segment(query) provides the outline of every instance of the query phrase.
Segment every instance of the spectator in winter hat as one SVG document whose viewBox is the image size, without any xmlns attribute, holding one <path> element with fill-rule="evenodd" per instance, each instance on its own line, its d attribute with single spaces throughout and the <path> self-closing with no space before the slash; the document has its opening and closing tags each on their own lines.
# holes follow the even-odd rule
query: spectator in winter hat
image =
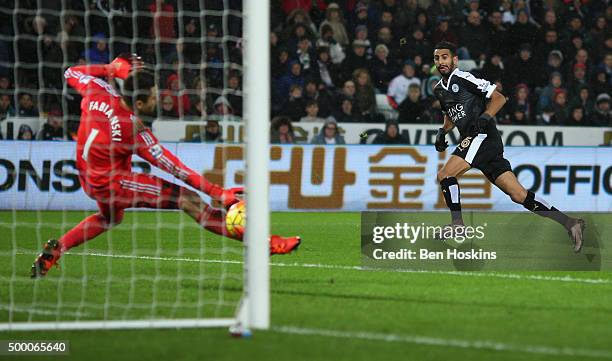
<svg viewBox="0 0 612 361">
<path fill-rule="evenodd" d="M 595 109 L 592 115 L 590 120 L 593 125 L 598 126 L 603 126 L 608 127 L 612 126 L 612 112 L 610 107 L 611 97 L 606 93 L 602 93 L 597 96 Z"/>
<path fill-rule="evenodd" d="M 332 28 L 335 40 L 343 46 L 347 46 L 349 44 L 349 40 L 345 26 L 345 23 L 343 18 L 342 13 L 338 4 L 332 2 L 328 6 L 326 12 L 326 19 L 320 24 L 319 33 L 324 25 L 328 25 Z"/>
</svg>

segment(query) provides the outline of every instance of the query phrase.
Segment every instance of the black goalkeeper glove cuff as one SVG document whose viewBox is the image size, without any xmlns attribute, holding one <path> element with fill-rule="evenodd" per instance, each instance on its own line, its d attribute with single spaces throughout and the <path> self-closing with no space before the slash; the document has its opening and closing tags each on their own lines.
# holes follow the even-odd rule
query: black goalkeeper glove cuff
<svg viewBox="0 0 612 361">
<path fill-rule="evenodd" d="M 477 127 L 478 134 L 487 134 L 490 125 L 494 120 L 494 118 L 488 114 L 486 113 L 482 113 L 478 119 L 477 124 L 478 129 Z"/>
<path fill-rule="evenodd" d="M 436 138 L 435 144 L 435 148 L 438 152 L 442 152 L 445 151 L 448 146 L 448 142 L 445 139 L 446 132 L 443 128 L 439 128 L 438 131 Z"/>
</svg>

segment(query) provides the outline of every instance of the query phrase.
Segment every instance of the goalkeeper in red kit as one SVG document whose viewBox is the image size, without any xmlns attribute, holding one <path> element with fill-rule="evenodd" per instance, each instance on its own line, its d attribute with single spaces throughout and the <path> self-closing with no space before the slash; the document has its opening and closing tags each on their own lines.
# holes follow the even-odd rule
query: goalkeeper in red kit
<svg viewBox="0 0 612 361">
<path fill-rule="evenodd" d="M 97 202 L 99 211 L 88 217 L 57 240 L 49 240 L 32 265 L 32 277 L 43 277 L 66 251 L 98 236 L 121 222 L 126 208 L 180 209 L 184 211 L 204 228 L 217 234 L 229 236 L 225 223 L 225 210 L 238 201 L 237 194 L 242 193 L 242 188 L 223 189 L 185 165 L 173 154 L 161 145 L 153 134 L 138 118 L 142 115 L 154 115 L 156 111 L 157 91 L 153 74 L 144 69 L 142 61 L 137 57 L 117 57 L 111 64 L 74 66 L 67 69 L 65 73 L 66 82 L 83 96 L 81 104 L 81 118 L 78 134 L 76 158 L 80 181 L 85 193 Z M 223 209 L 214 208 L 204 203 L 196 192 L 152 175 L 132 172 L 131 167 L 132 155 L 137 155 L 157 167 L 181 180 L 196 190 L 201 191 L 223 204 Z M 272 235 L 270 239 L 270 253 L 283 254 L 291 252 L 300 245 L 300 237 L 282 237 Z M 118 78 L 123 80 L 123 95 L 102 78 Z"/>
</svg>

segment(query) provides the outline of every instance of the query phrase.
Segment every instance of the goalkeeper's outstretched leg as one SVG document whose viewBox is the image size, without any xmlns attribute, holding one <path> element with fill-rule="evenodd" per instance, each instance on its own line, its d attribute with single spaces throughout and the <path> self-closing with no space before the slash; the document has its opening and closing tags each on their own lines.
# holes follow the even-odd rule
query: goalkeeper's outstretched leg
<svg viewBox="0 0 612 361">
<path fill-rule="evenodd" d="M 212 207 L 201 200 L 200 196 L 196 193 L 186 188 L 181 188 L 181 196 L 179 202 L 179 207 L 195 220 L 199 224 L 206 229 L 214 233 L 238 240 L 242 242 L 242 234 L 235 235 L 228 232 L 226 225 L 226 210 Z M 278 235 L 271 235 L 269 239 L 271 254 L 287 254 L 298 248 L 301 242 L 300 236 L 282 237 Z"/>
<path fill-rule="evenodd" d="M 119 178 L 108 199 L 101 198 L 98 202 L 99 212 L 87 217 L 80 223 L 57 240 L 51 240 L 46 243 L 32 265 L 31 273 L 32 278 L 45 276 L 51 267 L 55 266 L 63 253 L 92 239 L 120 224 L 124 216 L 124 209 L 129 208 L 181 209 L 205 229 L 214 233 L 242 241 L 241 236 L 231 236 L 227 230 L 225 220 L 226 210 L 212 207 L 204 202 L 196 192 L 148 174 L 135 173 L 128 176 Z M 273 234 L 270 238 L 270 254 L 287 254 L 298 248 L 301 242 L 300 237 L 282 237 Z"/>
</svg>

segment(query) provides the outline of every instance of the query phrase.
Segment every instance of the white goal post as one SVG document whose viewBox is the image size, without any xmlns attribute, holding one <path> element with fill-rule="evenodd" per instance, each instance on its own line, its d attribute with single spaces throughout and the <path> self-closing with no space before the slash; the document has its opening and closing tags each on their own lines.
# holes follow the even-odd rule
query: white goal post
<svg viewBox="0 0 612 361">
<path fill-rule="evenodd" d="M 246 129 L 247 204 L 256 205 L 255 207 L 247 207 L 248 226 L 246 236 L 246 265 L 245 269 L 247 316 L 246 324 L 253 328 L 268 329 L 270 324 L 270 285 L 269 254 L 267 236 L 270 229 L 270 215 L 268 194 L 269 188 L 269 180 L 270 106 L 270 45 L 268 28 L 270 29 L 269 1 L 247 0 L 244 16 L 246 45 L 244 67 L 245 71 Z"/>
</svg>

